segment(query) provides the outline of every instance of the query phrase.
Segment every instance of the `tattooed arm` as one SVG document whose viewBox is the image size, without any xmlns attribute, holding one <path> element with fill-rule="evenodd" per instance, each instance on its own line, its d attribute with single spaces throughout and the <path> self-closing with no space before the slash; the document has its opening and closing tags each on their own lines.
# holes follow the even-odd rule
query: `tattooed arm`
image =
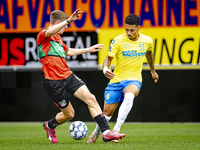
<svg viewBox="0 0 200 150">
<path fill-rule="evenodd" d="M 159 78 L 159 77 L 154 68 L 154 64 L 153 55 L 152 51 L 147 51 L 145 55 L 146 57 L 151 70 L 152 78 L 153 78 L 155 83 L 157 83 Z"/>
</svg>

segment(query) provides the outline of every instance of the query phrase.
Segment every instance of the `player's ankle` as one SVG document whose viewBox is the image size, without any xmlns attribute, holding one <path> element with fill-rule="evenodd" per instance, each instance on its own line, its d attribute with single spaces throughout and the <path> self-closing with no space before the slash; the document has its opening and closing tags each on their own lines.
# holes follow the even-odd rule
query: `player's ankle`
<svg viewBox="0 0 200 150">
<path fill-rule="evenodd" d="M 106 130 L 101 134 L 105 135 L 111 130 Z"/>
</svg>

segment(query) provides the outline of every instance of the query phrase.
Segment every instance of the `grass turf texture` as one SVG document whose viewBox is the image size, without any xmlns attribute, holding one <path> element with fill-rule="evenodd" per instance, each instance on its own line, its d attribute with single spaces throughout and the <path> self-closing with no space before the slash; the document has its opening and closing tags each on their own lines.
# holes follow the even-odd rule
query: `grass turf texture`
<svg viewBox="0 0 200 150">
<path fill-rule="evenodd" d="M 125 123 L 122 128 L 121 132 L 126 134 L 126 137 L 122 139 L 119 143 L 115 143 L 111 142 L 106 143 L 102 141 L 102 136 L 100 136 L 96 143 L 90 144 L 86 143 L 88 137 L 94 129 L 95 125 L 94 123 L 89 123 L 85 122 L 88 128 L 88 134 L 85 139 L 79 140 L 75 140 L 70 137 L 68 130 L 70 123 L 66 123 L 56 128 L 56 132 L 58 140 L 58 144 L 52 144 L 46 137 L 46 133 L 43 128 L 42 123 L 0 123 L 0 149 L 3 150 L 7 149 L 12 150 L 20 149 L 28 150 L 26 149 L 45 150 L 43 149 L 49 150 L 53 149 L 62 150 L 66 149 L 71 150 L 79 150 L 83 149 L 90 150 L 114 150 L 133 150 L 144 150 L 142 149 L 150 150 L 154 150 L 159 149 L 166 150 L 164 149 L 171 150 L 195 150 L 200 149 L 200 123 L 137 123 Z M 114 125 L 114 123 L 109 123 L 111 129 Z"/>
</svg>

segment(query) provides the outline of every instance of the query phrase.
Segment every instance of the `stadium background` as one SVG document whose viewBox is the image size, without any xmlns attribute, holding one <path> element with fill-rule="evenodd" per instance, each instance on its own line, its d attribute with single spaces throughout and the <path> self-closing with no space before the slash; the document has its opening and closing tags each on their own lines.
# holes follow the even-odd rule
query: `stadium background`
<svg viewBox="0 0 200 150">
<path fill-rule="evenodd" d="M 0 3 L 0 121 L 43 121 L 52 118 L 58 110 L 46 94 L 42 85 L 44 79 L 37 53 L 36 37 L 38 32 L 49 26 L 50 11 L 57 9 L 63 10 L 66 14 L 71 15 L 76 8 L 81 8 L 84 12 L 80 19 L 71 24 L 62 37 L 67 46 L 78 48 L 85 48 L 97 43 L 101 43 L 105 45 L 103 50 L 98 53 L 90 54 L 85 54 L 73 57 L 67 57 L 67 61 L 72 71 L 84 81 L 92 93 L 96 96 L 99 103 L 103 108 L 103 95 L 105 87 L 109 81 L 104 76 L 101 69 L 102 63 L 106 56 L 109 48 L 110 41 L 116 36 L 124 32 L 124 20 L 127 15 L 131 13 L 135 13 L 141 17 L 141 33 L 151 36 L 154 42 L 153 50 L 155 57 L 155 66 L 160 78 L 157 84 L 153 82 L 149 68 L 145 61 L 143 69 L 143 85 L 139 96 L 135 98 L 133 107 L 126 121 L 141 122 L 200 122 L 200 98 L 199 100 L 200 67 L 199 63 L 200 57 L 200 1 L 198 0 L 26 0 L 1 0 Z M 92 117 L 90 115 L 86 105 L 82 102 L 70 95 L 69 95 L 72 103 L 75 109 L 75 116 L 73 120 L 92 121 Z M 111 121 L 116 119 L 116 112 Z M 114 69 L 115 60 L 111 66 Z"/>
</svg>

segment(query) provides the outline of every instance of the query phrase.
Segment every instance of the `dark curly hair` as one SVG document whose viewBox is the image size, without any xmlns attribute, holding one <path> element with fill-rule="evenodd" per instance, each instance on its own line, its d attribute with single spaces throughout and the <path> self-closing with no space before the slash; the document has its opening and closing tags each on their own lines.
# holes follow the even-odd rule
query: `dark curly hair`
<svg viewBox="0 0 200 150">
<path fill-rule="evenodd" d="M 125 19 L 125 24 L 132 25 L 134 25 L 139 26 L 140 22 L 140 17 L 134 14 L 132 14 L 128 15 Z"/>
</svg>

